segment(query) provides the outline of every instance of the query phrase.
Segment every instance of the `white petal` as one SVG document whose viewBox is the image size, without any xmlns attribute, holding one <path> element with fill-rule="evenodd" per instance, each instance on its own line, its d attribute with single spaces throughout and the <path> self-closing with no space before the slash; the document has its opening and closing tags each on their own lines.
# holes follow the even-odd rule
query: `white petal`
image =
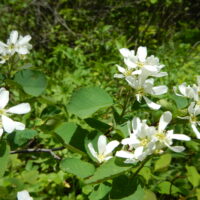
<svg viewBox="0 0 200 200">
<path fill-rule="evenodd" d="M 131 54 L 130 50 L 126 48 L 123 48 L 119 49 L 120 52 L 123 57 L 129 57 Z"/>
<path fill-rule="evenodd" d="M 116 154 L 117 157 L 128 158 L 129 159 L 133 159 L 134 158 L 134 154 L 130 152 L 122 150 L 121 151 L 117 151 Z"/>
<path fill-rule="evenodd" d="M 190 117 L 188 116 L 182 117 L 178 116 L 178 118 L 183 119 L 190 119 Z"/>
<path fill-rule="evenodd" d="M 25 55 L 29 53 L 29 51 L 26 47 L 22 47 L 16 50 L 16 52 L 20 54 Z"/>
<path fill-rule="evenodd" d="M 126 145 L 131 145 L 132 143 L 130 138 L 126 138 L 122 140 L 121 143 L 121 144 Z"/>
<path fill-rule="evenodd" d="M 164 86 L 160 86 L 154 87 L 152 88 L 154 96 L 155 95 L 161 95 L 167 93 L 168 89 L 167 86 L 162 85 Z"/>
<path fill-rule="evenodd" d="M 157 104 L 153 102 L 149 99 L 147 97 L 143 96 L 143 97 L 147 104 L 151 109 L 156 110 L 160 109 L 161 105 Z"/>
<path fill-rule="evenodd" d="M 108 155 L 108 154 L 112 153 L 112 152 L 119 144 L 120 143 L 116 140 L 109 142 L 106 146 L 106 152 L 105 150 L 104 155 Z"/>
<path fill-rule="evenodd" d="M 165 131 L 165 129 L 172 119 L 172 115 L 171 112 L 167 111 L 168 112 L 164 112 L 161 117 L 159 123 L 158 130 L 162 132 L 164 129 Z"/>
<path fill-rule="evenodd" d="M 20 200 L 33 200 L 33 198 L 29 195 L 28 191 L 24 190 L 17 193 L 17 199 Z"/>
<path fill-rule="evenodd" d="M 195 107 L 195 102 L 191 102 L 191 103 L 188 108 L 189 115 L 190 114 L 194 114 L 195 110 L 194 105 Z"/>
<path fill-rule="evenodd" d="M 158 72 L 160 73 L 152 74 L 152 76 L 157 77 L 163 77 L 168 75 L 168 73 L 166 72 Z"/>
<path fill-rule="evenodd" d="M 185 147 L 181 146 L 169 146 L 168 144 L 168 148 L 169 148 L 173 151 L 179 153 L 185 150 Z"/>
<path fill-rule="evenodd" d="M 126 70 L 122 67 L 118 65 L 116 65 L 118 69 L 119 72 L 124 73 Z"/>
<path fill-rule="evenodd" d="M 18 32 L 16 31 L 12 31 L 10 35 L 9 41 L 11 42 L 9 43 L 15 44 L 17 42 L 18 36 Z"/>
<path fill-rule="evenodd" d="M 95 151 L 93 146 L 92 143 L 89 143 L 88 146 L 89 150 L 94 158 L 98 159 L 97 152 Z"/>
<path fill-rule="evenodd" d="M 104 153 L 106 150 L 107 141 L 106 136 L 102 135 L 100 135 L 98 139 L 98 154 L 104 154 Z"/>
<path fill-rule="evenodd" d="M 0 109 L 4 108 L 8 103 L 9 99 L 9 90 L 8 92 L 5 88 L 1 88 L 0 91 Z"/>
<path fill-rule="evenodd" d="M 25 129 L 25 125 L 23 123 L 15 121 L 15 129 L 18 130 L 24 130 Z"/>
<path fill-rule="evenodd" d="M 137 67 L 137 65 L 129 59 L 124 59 L 124 63 L 128 66 L 128 69 L 133 69 Z"/>
<path fill-rule="evenodd" d="M 4 129 L 0 128 L 0 138 L 3 134 L 3 130 Z"/>
<path fill-rule="evenodd" d="M 144 65 L 143 69 L 153 73 L 158 72 L 159 69 L 155 66 L 149 65 Z"/>
<path fill-rule="evenodd" d="M 123 78 L 126 77 L 122 74 L 114 74 L 114 78 Z"/>
<path fill-rule="evenodd" d="M 174 93 L 178 96 L 184 96 L 178 93 L 177 92 L 177 87 L 175 86 L 173 87 Z"/>
<path fill-rule="evenodd" d="M 132 72 L 131 75 L 140 75 L 142 72 L 142 70 L 136 70 Z"/>
<path fill-rule="evenodd" d="M 16 124 L 14 123 L 16 122 L 6 116 L 2 115 L 2 122 L 3 128 L 7 133 L 11 133 L 15 130 L 15 126 Z"/>
<path fill-rule="evenodd" d="M 18 44 L 19 45 L 24 45 L 30 41 L 31 40 L 31 36 L 29 35 L 27 35 L 19 39 Z"/>
<path fill-rule="evenodd" d="M 31 108 L 29 103 L 22 103 L 20 104 L 19 104 L 8 109 L 7 112 L 15 114 L 24 114 L 30 112 Z"/>
<path fill-rule="evenodd" d="M 186 141 L 190 141 L 191 139 L 191 138 L 183 134 L 174 134 L 170 137 L 173 139 Z"/>
<path fill-rule="evenodd" d="M 137 53 L 138 58 L 140 62 L 145 62 L 147 54 L 147 48 L 146 47 L 142 47 L 142 46 L 138 48 Z"/>
<path fill-rule="evenodd" d="M 108 156 L 104 158 L 104 161 L 106 161 L 112 158 L 114 156 Z"/>
<path fill-rule="evenodd" d="M 143 146 L 139 146 L 141 147 L 136 148 L 134 154 L 136 159 L 137 158 L 138 158 L 142 155 L 144 147 Z"/>
<path fill-rule="evenodd" d="M 193 130 L 196 135 L 197 138 L 200 139 L 200 133 L 194 123 L 192 123 L 191 126 Z"/>
</svg>

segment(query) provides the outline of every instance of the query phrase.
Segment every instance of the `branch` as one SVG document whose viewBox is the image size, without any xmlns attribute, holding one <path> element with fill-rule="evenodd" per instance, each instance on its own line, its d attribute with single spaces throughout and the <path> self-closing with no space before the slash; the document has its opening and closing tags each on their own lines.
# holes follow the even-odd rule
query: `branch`
<svg viewBox="0 0 200 200">
<path fill-rule="evenodd" d="M 54 148 L 52 149 L 40 148 L 30 149 L 26 149 L 11 151 L 10 154 L 14 154 L 27 153 L 38 153 L 45 152 L 51 154 L 55 159 L 60 160 L 62 159 L 53 152 L 56 151 L 57 151 L 65 149 L 65 147 L 63 146 L 61 147 Z"/>
</svg>

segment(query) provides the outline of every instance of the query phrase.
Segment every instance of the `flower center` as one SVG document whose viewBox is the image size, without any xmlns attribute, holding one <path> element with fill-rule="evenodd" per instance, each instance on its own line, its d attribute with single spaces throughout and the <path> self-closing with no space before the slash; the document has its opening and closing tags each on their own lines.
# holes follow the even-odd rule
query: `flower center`
<svg viewBox="0 0 200 200">
<path fill-rule="evenodd" d="M 155 135 L 159 141 L 164 141 L 166 138 L 165 134 L 163 132 L 159 132 L 155 134 Z"/>
<path fill-rule="evenodd" d="M 136 94 L 143 95 L 144 95 L 144 88 L 139 88 L 138 90 L 137 88 Z"/>
<path fill-rule="evenodd" d="M 8 47 L 9 50 L 13 50 L 15 47 L 15 45 L 11 43 Z"/>
<path fill-rule="evenodd" d="M 137 61 L 139 62 L 136 63 L 139 68 L 142 68 L 144 65 L 144 63 L 142 62 Z"/>
<path fill-rule="evenodd" d="M 105 160 L 105 156 L 103 154 L 99 154 L 98 157 L 99 161 L 102 162 Z"/>
<path fill-rule="evenodd" d="M 195 115 L 191 115 L 190 118 L 191 123 L 192 122 L 196 122 L 197 121 L 197 117 Z"/>
<path fill-rule="evenodd" d="M 127 69 L 124 73 L 125 76 L 131 76 L 133 71 L 132 69 Z"/>
<path fill-rule="evenodd" d="M 140 145 L 142 146 L 146 146 L 149 142 L 150 141 L 146 138 L 145 138 L 141 140 Z"/>
<path fill-rule="evenodd" d="M 4 109 L 0 109 L 0 115 L 6 115 L 6 110 Z M 0 123 L 0 125 L 1 125 L 1 124 Z"/>
</svg>

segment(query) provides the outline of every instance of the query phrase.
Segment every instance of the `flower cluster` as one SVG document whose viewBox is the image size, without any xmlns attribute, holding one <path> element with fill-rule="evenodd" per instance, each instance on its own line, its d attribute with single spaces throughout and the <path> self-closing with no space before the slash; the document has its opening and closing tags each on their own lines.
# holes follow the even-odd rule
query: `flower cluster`
<svg viewBox="0 0 200 200">
<path fill-rule="evenodd" d="M 10 33 L 10 37 L 7 39 L 7 43 L 4 43 L 0 41 L 0 64 L 4 64 L 7 61 L 16 53 L 22 58 L 27 54 L 29 53 L 29 51 L 32 47 L 32 45 L 28 42 L 31 40 L 31 36 L 29 35 L 24 36 L 19 35 L 18 31 L 15 30 Z"/>
<path fill-rule="evenodd" d="M 162 153 L 164 148 L 168 147 L 170 149 L 175 152 L 182 152 L 185 148 L 182 146 L 173 146 L 173 140 L 189 141 L 191 138 L 183 134 L 174 134 L 173 130 L 166 130 L 167 125 L 169 124 L 172 119 L 172 114 L 168 111 L 163 113 L 159 121 L 158 127 L 152 126 L 147 125 L 146 120 L 142 120 L 137 117 L 134 117 L 131 124 L 129 122 L 129 137 L 122 140 L 121 143 L 123 146 L 122 150 L 116 152 L 116 157 L 126 158 L 125 163 L 136 163 L 145 159 L 148 155 Z M 94 149 L 93 145 L 89 142 L 88 147 L 93 157 L 100 163 L 104 162 L 108 160 L 113 157 L 112 152 L 119 144 L 119 142 L 115 140 L 110 142 L 107 145 L 106 137 L 102 134 L 98 139 L 98 154 Z"/>
<path fill-rule="evenodd" d="M 161 72 L 161 70 L 164 66 L 159 63 L 159 59 L 158 58 L 153 56 L 147 57 L 147 48 L 145 47 L 139 47 L 136 54 L 134 50 L 130 50 L 125 48 L 120 49 L 120 52 L 124 59 L 124 62 L 127 67 L 126 68 L 120 67 L 122 66 L 117 65 L 118 71 L 122 74 L 115 74 L 114 77 L 117 78 L 125 78 L 129 85 L 133 88 L 138 102 L 141 103 L 142 98 L 145 98 L 144 99 L 147 104 L 151 109 L 158 110 L 161 106 L 151 101 L 147 96 L 151 95 L 155 95 L 155 96 L 164 94 L 166 93 L 168 89 L 165 85 L 154 87 L 154 79 L 148 77 L 162 77 L 167 75 L 167 73 L 165 72 Z"/>
<path fill-rule="evenodd" d="M 192 128 L 197 138 L 200 139 L 200 133 L 197 128 L 197 125 L 200 125 L 200 121 L 198 119 L 198 115 L 200 115 L 200 80 L 200 76 L 197 76 L 197 84 L 198 85 L 194 84 L 191 86 L 184 83 L 178 86 L 178 91 L 179 89 L 180 93 L 177 92 L 177 88 L 175 86 L 174 88 L 175 94 L 178 96 L 186 97 L 186 98 L 190 99 L 191 102 L 188 108 L 188 112 L 189 116 L 181 117 L 178 118 L 184 119 L 188 119 L 190 122 Z"/>
<path fill-rule="evenodd" d="M 135 117 L 132 122 L 132 127 L 129 132 L 129 137 L 125 139 L 122 140 L 123 150 L 117 152 L 116 155 L 118 157 L 126 158 L 125 162 L 128 163 L 136 163 L 143 160 L 148 156 L 152 154 L 158 153 L 162 153 L 163 152 L 163 148 L 167 147 L 173 151 L 176 152 L 182 152 L 185 148 L 182 146 L 172 146 L 173 144 L 173 139 L 187 141 L 191 140 L 189 139 L 191 138 L 183 134 L 175 134 L 174 135 L 173 130 L 165 130 L 167 126 L 170 122 L 172 118 L 172 116 L 171 112 L 167 111 L 168 112 L 164 112 L 160 119 L 158 127 L 152 126 L 148 126 L 146 122 L 146 120 L 140 120 L 139 118 Z"/>
<path fill-rule="evenodd" d="M 122 149 L 116 152 L 115 156 L 120 157 L 125 159 L 125 163 L 135 163 L 142 161 L 150 155 L 163 153 L 166 147 L 175 152 L 182 152 L 185 148 L 182 146 L 173 146 L 173 140 L 190 141 L 190 137 L 183 134 L 175 134 L 173 129 L 171 130 L 165 130 L 172 119 L 172 114 L 170 111 L 166 111 L 161 115 L 158 126 L 150 126 L 147 124 L 147 120 L 142 120 L 138 117 L 134 117 L 131 124 L 129 121 L 129 137 L 121 140 Z M 151 101 L 146 95 L 160 95 L 165 94 L 168 90 L 167 86 L 163 85 L 159 86 L 154 86 L 154 77 L 162 77 L 168 74 L 160 71 L 164 66 L 159 63 L 159 59 L 153 56 L 147 57 L 147 47 L 139 47 L 136 54 L 134 50 L 123 48 L 119 50 L 124 59 L 124 63 L 128 67 L 124 68 L 118 65 L 116 66 L 121 74 L 115 74 L 114 78 L 124 78 L 133 89 L 134 89 L 136 100 L 141 103 L 141 99 L 143 98 L 149 107 L 157 111 L 161 106 Z M 178 87 L 181 94 L 177 93 L 177 89 L 174 88 L 175 93 L 180 96 L 184 96 L 193 100 L 188 109 L 189 115 L 183 118 L 185 119 L 189 119 L 192 125 L 192 127 L 198 138 L 200 138 L 200 134 L 196 128 L 196 124 L 200 125 L 200 121 L 197 120 L 196 116 L 200 114 L 200 77 L 197 78 L 198 85 L 188 86 L 184 83 Z M 107 144 L 107 138 L 102 134 L 98 139 L 98 152 L 96 152 L 91 142 L 88 144 L 88 148 L 94 158 L 100 163 L 104 162 L 113 157 L 112 151 L 120 144 L 117 140 L 112 141 Z"/>
<path fill-rule="evenodd" d="M 7 109 L 5 108 L 7 105 L 9 101 L 9 91 L 4 88 L 0 88 L 0 136 L 2 135 L 4 131 L 8 133 L 12 133 L 15 130 L 23 130 L 25 129 L 25 125 L 23 123 L 12 120 L 9 116 L 12 114 L 24 114 L 30 112 L 31 109 L 29 103 L 22 103 L 15 106 L 11 107 Z"/>
</svg>

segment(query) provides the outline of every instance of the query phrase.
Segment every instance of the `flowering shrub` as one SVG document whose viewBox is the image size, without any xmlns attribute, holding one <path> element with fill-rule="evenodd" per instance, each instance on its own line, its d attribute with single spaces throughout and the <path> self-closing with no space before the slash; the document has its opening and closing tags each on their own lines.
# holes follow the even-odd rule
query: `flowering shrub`
<svg viewBox="0 0 200 200">
<path fill-rule="evenodd" d="M 66 173 L 76 177 L 83 185 L 82 190 L 84 197 L 78 197 L 92 200 L 103 199 L 126 199 L 139 200 L 156 199 L 155 192 L 161 200 L 163 194 L 170 198 L 173 194 L 174 198 L 190 195 L 188 190 L 179 188 L 180 182 L 174 183 L 175 179 L 170 182 L 166 176 L 162 177 L 162 181 L 155 184 L 158 178 L 152 174 L 153 163 L 155 163 L 154 172 L 162 170 L 169 167 L 172 157 L 176 158 L 178 163 L 180 157 L 187 156 L 187 151 L 194 146 L 195 142 L 200 138 L 200 134 L 198 130 L 200 109 L 199 99 L 200 89 L 200 79 L 197 75 L 197 85 L 188 86 L 184 83 L 174 88 L 174 97 L 178 106 L 181 101 L 187 101 L 178 114 L 172 109 L 166 109 L 162 102 L 167 100 L 168 87 L 164 85 L 154 86 L 157 80 L 169 75 L 165 72 L 161 71 L 164 67 L 156 56 L 147 56 L 147 48 L 141 46 L 136 51 L 123 48 L 119 50 L 123 58 L 124 66 L 116 65 L 120 74 L 114 74 L 115 78 L 123 79 L 127 89 L 124 105 L 120 107 L 106 91 L 99 87 L 84 87 L 74 92 L 67 106 L 63 106 L 64 112 L 67 117 L 59 121 L 56 108 L 52 106 L 57 103 L 45 98 L 39 98 L 47 86 L 47 81 L 44 73 L 31 69 L 24 69 L 16 68 L 17 61 L 29 53 L 32 47 L 30 43 L 31 36 L 22 36 L 16 31 L 12 31 L 6 43 L 0 42 L 1 66 L 5 76 L 0 93 L 0 158 L 1 168 L 0 172 L 1 178 L 6 173 L 9 160 L 12 154 L 27 154 L 27 160 L 32 159 L 31 154 L 39 156 L 38 152 L 43 153 L 45 157 L 50 155 L 57 163 L 48 163 L 50 167 L 62 169 L 61 173 L 55 174 L 55 181 L 57 176 L 61 176 L 64 180 Z M 16 185 L 15 197 L 19 200 L 40 199 L 40 188 L 35 187 L 35 191 L 28 185 Z M 200 177 L 195 167 L 187 165 L 187 184 L 191 184 L 195 192 L 194 196 L 199 197 L 199 187 Z M 51 137 L 55 139 L 56 146 L 49 148 L 45 148 L 43 143 L 38 143 L 40 136 L 43 133 L 53 133 Z M 176 128 L 182 123 L 186 124 L 185 118 L 194 133 Z M 37 116 L 44 115 L 48 112 L 52 113 L 45 119 L 32 118 L 32 111 Z M 28 103 L 21 103 L 6 109 L 9 99 L 9 90 L 11 94 L 10 104 L 26 101 Z M 46 101 L 50 103 L 53 109 L 47 108 L 43 109 L 42 104 Z M 149 117 L 158 113 L 156 119 L 144 118 L 144 113 L 149 113 Z M 28 113 L 24 117 L 18 116 L 15 121 L 9 117 L 13 114 L 20 115 Z M 174 169 L 173 173 L 175 177 L 181 176 L 179 169 Z M 62 155 L 54 152 L 64 150 Z M 66 179 L 65 188 L 70 187 Z M 44 199 L 51 199 L 47 195 Z M 31 162 L 29 167 L 33 170 Z M 156 100 L 158 95 L 161 100 Z M 43 141 L 48 136 L 43 136 Z M 138 112 L 132 113 L 134 109 Z M 190 144 L 186 148 L 187 142 Z M 122 191 L 125 187 L 126 192 Z"/>
</svg>

